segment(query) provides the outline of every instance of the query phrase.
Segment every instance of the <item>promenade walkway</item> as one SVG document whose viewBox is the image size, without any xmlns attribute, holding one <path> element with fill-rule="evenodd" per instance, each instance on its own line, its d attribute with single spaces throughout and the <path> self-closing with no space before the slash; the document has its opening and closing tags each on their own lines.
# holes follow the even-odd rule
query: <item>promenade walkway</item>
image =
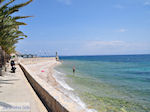
<svg viewBox="0 0 150 112">
<path fill-rule="evenodd" d="M 47 112 L 47 111 L 42 103 L 26 79 L 22 71 L 19 66 L 16 66 L 16 73 L 10 73 L 10 68 L 8 71 L 4 76 L 0 77 L 0 112 Z"/>
</svg>

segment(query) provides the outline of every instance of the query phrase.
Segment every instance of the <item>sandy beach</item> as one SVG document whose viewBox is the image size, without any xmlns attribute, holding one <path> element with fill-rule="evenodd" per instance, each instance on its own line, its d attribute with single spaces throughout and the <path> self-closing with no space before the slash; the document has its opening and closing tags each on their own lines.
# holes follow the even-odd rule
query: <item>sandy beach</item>
<svg viewBox="0 0 150 112">
<path fill-rule="evenodd" d="M 57 61 L 53 58 L 33 58 L 27 59 L 29 58 L 25 59 L 24 58 L 23 62 L 27 67 L 39 77 L 46 82 L 50 84 L 57 89 L 58 84 L 52 74 L 53 74 L 54 70 L 53 72 L 53 68 L 57 65 L 61 64 L 61 63 Z"/>
<path fill-rule="evenodd" d="M 23 59 L 22 62 L 33 72 L 41 79 L 53 87 L 57 90 L 61 92 L 63 92 L 60 90 L 64 89 L 56 80 L 53 76 L 54 70 L 53 68 L 58 65 L 62 63 L 60 62 L 55 60 L 55 58 L 25 58 L 27 59 Z"/>
<path fill-rule="evenodd" d="M 71 92 L 70 90 L 66 90 L 62 84 L 61 86 L 61 83 L 57 81 L 57 80 L 54 76 L 55 71 L 54 68 L 56 66 L 62 63 L 60 62 L 55 60 L 55 58 L 26 58 L 22 60 L 21 59 L 21 63 L 23 63 L 30 71 L 34 72 L 34 74 L 44 81 L 46 83 L 51 87 L 52 87 L 57 91 L 64 95 L 65 97 L 70 98 L 68 99 L 72 102 L 69 104 L 73 106 L 72 109 L 73 111 L 74 107 L 73 109 L 74 106 L 75 105 L 81 109 L 82 110 L 84 110 L 81 112 L 84 112 L 85 109 L 86 111 L 87 112 L 88 110 L 87 111 L 85 107 L 84 109 L 84 105 L 83 107 L 70 97 L 70 96 L 67 94 Z"/>
</svg>

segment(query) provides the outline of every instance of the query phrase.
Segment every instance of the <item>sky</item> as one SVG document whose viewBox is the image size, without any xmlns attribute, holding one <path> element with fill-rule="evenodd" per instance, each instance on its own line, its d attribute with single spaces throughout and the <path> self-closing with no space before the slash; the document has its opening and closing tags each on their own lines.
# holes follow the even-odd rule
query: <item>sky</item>
<svg viewBox="0 0 150 112">
<path fill-rule="evenodd" d="M 25 34 L 29 37 L 20 41 L 16 46 L 18 51 L 22 53 L 40 54 L 44 53 L 48 55 L 54 55 L 57 50 L 59 55 L 97 55 L 132 54 L 150 54 L 150 0 L 34 0 L 31 4 L 21 9 L 22 10 L 16 14 L 19 15 L 30 15 L 34 17 L 22 20 L 29 25 L 20 27 L 20 30 L 24 31 Z M 22 2 L 27 0 L 18 1 L 17 3 Z"/>
</svg>

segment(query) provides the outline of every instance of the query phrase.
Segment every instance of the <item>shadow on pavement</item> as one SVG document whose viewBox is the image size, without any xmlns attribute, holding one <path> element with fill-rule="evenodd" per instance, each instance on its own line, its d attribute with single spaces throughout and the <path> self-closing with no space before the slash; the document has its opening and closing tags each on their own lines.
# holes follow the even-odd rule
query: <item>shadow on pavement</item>
<svg viewBox="0 0 150 112">
<path fill-rule="evenodd" d="M 13 107 L 11 105 L 3 102 L 0 102 L 0 106 L 8 108 L 9 107 Z"/>
<path fill-rule="evenodd" d="M 15 81 L 18 81 L 20 79 L 14 79 L 4 80 L 0 79 L 0 84 L 15 84 L 13 83 Z M 13 81 L 12 83 L 11 81 L 12 81 Z"/>
</svg>

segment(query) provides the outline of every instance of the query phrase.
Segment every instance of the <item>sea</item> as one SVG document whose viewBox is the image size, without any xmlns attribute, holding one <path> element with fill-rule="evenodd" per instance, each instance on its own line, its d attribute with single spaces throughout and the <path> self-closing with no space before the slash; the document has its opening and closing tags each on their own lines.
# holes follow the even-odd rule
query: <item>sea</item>
<svg viewBox="0 0 150 112">
<path fill-rule="evenodd" d="M 104 55 L 100 56 L 64 56 L 60 57 L 62 64 L 55 67 L 55 77 L 60 83 L 63 87 L 69 91 L 71 97 L 78 103 L 82 106 L 89 109 L 89 112 L 150 112 L 150 55 Z M 75 67 L 75 73 L 73 73 L 72 67 Z"/>
</svg>

